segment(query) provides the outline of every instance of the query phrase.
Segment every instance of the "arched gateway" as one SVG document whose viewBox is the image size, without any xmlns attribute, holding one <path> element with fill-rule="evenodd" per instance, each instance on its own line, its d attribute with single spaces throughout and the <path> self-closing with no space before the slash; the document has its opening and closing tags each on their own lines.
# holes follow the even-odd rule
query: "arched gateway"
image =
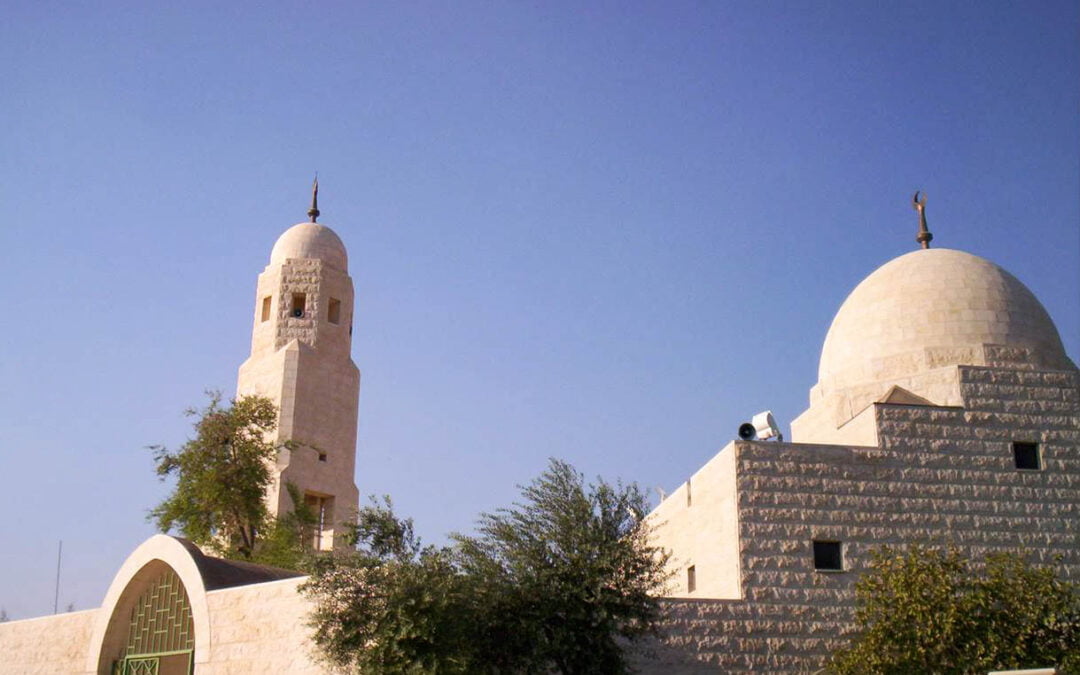
<svg viewBox="0 0 1080 675">
<path fill-rule="evenodd" d="M 188 596 L 180 577 L 166 565 L 157 576 L 151 579 L 131 608 L 123 646 L 113 663 L 112 669 L 113 675 L 190 675 L 194 668 L 194 625 Z"/>
<path fill-rule="evenodd" d="M 207 556 L 186 540 L 158 534 L 145 542 L 131 554 L 115 577 L 97 617 L 90 643 L 86 672 L 101 675 L 191 675 L 199 664 L 208 663 L 212 655 L 210 609 L 206 598 L 209 592 L 300 576 L 295 572 Z"/>
</svg>

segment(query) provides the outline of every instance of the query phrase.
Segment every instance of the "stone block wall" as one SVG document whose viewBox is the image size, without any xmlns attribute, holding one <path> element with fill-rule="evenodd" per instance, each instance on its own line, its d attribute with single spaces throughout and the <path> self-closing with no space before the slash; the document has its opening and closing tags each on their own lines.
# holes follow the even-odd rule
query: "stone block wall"
<svg viewBox="0 0 1080 675">
<path fill-rule="evenodd" d="M 1080 578 L 1080 395 L 1076 372 L 1015 370 L 964 366 L 960 373 L 965 408 L 874 404 L 880 448 L 753 442 L 735 442 L 742 600 L 671 601 L 664 649 L 642 663 L 644 673 L 696 673 L 697 663 L 710 665 L 715 672 L 806 673 L 818 670 L 854 629 L 854 582 L 868 565 L 870 550 L 883 544 L 955 546 L 976 560 L 996 551 L 1023 551 L 1035 562 L 1058 565 L 1065 577 Z M 812 542 L 816 539 L 843 543 L 844 573 L 820 572 L 814 569 Z M 1028 471 L 1015 468 L 1011 444 L 1015 440 L 1041 443 L 1043 470 Z M 693 656 L 696 663 L 675 666 L 676 651 Z"/>
<path fill-rule="evenodd" d="M 54 675 L 60 673 L 83 673 L 92 632 L 99 610 L 95 609 L 30 619 L 0 623 L 0 675 Z"/>
<path fill-rule="evenodd" d="M 735 479 L 735 451 L 730 444 L 719 453 L 669 496 L 649 517 L 653 545 L 673 551 L 666 570 L 672 575 L 665 594 L 674 597 L 739 598 L 741 594 L 738 547 L 738 527 Z M 690 565 L 694 567 L 695 587 L 692 591 L 688 583 Z M 695 492 L 695 485 L 704 488 Z"/>
<path fill-rule="evenodd" d="M 306 577 L 272 582 L 207 592 L 207 599 L 211 621 L 211 655 L 207 662 L 197 669 L 200 675 L 274 675 L 284 673 L 295 675 L 324 675 L 333 671 L 319 663 L 313 651 L 307 620 L 311 604 L 297 589 Z"/>
</svg>

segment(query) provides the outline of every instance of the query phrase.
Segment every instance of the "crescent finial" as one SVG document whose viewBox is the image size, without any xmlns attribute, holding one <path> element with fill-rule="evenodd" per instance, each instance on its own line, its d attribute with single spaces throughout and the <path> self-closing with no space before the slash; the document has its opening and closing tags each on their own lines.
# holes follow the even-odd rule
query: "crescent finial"
<svg viewBox="0 0 1080 675">
<path fill-rule="evenodd" d="M 913 197 L 912 203 L 913 207 L 919 214 L 919 230 L 916 239 L 923 249 L 928 249 L 930 241 L 933 239 L 933 235 L 928 230 L 925 212 L 926 203 L 927 199 L 925 194 L 917 190 Z"/>
</svg>

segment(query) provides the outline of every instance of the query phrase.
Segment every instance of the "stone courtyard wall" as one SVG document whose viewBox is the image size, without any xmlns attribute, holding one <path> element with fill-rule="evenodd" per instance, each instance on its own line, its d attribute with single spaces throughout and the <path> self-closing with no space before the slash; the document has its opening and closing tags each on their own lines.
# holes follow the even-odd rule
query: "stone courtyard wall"
<svg viewBox="0 0 1080 675">
<path fill-rule="evenodd" d="M 47 675 L 83 673 L 92 632 L 99 610 L 95 609 L 23 620 L 0 623 L 0 675 Z"/>
<path fill-rule="evenodd" d="M 271 675 L 285 673 L 292 675 L 322 675 L 333 671 L 317 662 L 309 637 L 312 630 L 306 625 L 311 604 L 297 589 L 307 577 L 301 577 L 266 583 L 207 592 L 207 598 L 211 622 L 211 653 L 209 661 L 197 668 L 198 673 L 208 675 Z"/>
<path fill-rule="evenodd" d="M 206 594 L 211 623 L 210 652 L 206 659 L 197 653 L 196 674 L 203 675 L 332 675 L 332 669 L 318 663 L 312 652 L 307 621 L 310 603 L 297 589 L 305 577 L 211 591 Z M 93 628 L 101 609 L 85 611 L 4 623 L 0 624 L 0 675 L 71 675 L 85 673 Z"/>
</svg>

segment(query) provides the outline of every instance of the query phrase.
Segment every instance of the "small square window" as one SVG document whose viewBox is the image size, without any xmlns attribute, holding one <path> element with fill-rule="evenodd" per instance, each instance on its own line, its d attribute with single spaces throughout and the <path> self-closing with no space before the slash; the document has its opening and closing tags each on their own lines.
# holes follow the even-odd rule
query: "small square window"
<svg viewBox="0 0 1080 675">
<path fill-rule="evenodd" d="M 1023 470 L 1040 470 L 1042 467 L 1040 449 L 1038 443 L 1026 442 L 1013 442 L 1012 446 L 1014 458 L 1015 468 Z"/>
<path fill-rule="evenodd" d="M 843 563 L 842 546 L 841 542 L 833 541 L 813 541 L 814 566 L 817 571 L 825 571 L 834 572 L 843 571 Z"/>
<path fill-rule="evenodd" d="M 327 454 L 324 452 L 320 452 L 318 455 L 318 461 L 322 462 L 326 462 L 327 460 Z"/>
<path fill-rule="evenodd" d="M 292 295 L 291 316 L 295 318 L 302 318 L 305 312 L 306 296 L 302 293 L 295 293 Z"/>
<path fill-rule="evenodd" d="M 328 304 L 328 321 L 333 324 L 338 324 L 340 320 L 341 301 L 334 298 L 330 298 Z"/>
<path fill-rule="evenodd" d="M 691 566 L 687 568 L 687 592 L 690 593 L 694 592 L 696 589 L 696 566 Z"/>
<path fill-rule="evenodd" d="M 270 317 L 272 299 L 270 295 L 263 298 L 261 308 L 261 321 L 264 322 L 268 321 Z"/>
</svg>

